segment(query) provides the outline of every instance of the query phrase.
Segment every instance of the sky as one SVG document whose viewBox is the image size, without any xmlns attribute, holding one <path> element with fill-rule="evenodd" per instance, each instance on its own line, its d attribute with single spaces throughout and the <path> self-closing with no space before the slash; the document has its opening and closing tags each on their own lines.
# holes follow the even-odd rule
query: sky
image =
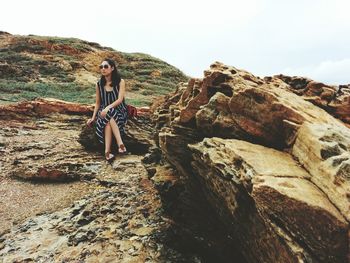
<svg viewBox="0 0 350 263">
<path fill-rule="evenodd" d="M 344 0 L 226 0 L 178 0 L 174 1 L 156 0 L 113 0 L 94 1 L 88 0 L 34 0 L 30 1 L 18 0 L 1 2 L 0 30 L 13 34 L 24 35 L 32 34 L 46 36 L 72 37 L 95 42 L 122 52 L 142 52 L 161 59 L 178 68 L 191 77 L 203 77 L 203 71 L 209 68 L 212 63 L 216 61 L 245 70 L 262 77 L 280 74 L 303 76 L 329 84 L 350 84 L 350 0 Z"/>
</svg>

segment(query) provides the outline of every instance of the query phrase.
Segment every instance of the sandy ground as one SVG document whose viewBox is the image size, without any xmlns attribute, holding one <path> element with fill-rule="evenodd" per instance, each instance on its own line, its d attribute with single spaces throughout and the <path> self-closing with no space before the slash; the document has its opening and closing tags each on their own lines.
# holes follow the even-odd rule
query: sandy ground
<svg viewBox="0 0 350 263">
<path fill-rule="evenodd" d="M 91 184 L 83 182 L 59 183 L 33 183 L 25 181 L 20 181 L 12 179 L 0 177 L 0 233 L 6 232 L 14 225 L 21 223 L 26 219 L 38 214 L 46 212 L 52 212 L 69 206 L 73 204 L 73 202 L 91 191 Z"/>
</svg>

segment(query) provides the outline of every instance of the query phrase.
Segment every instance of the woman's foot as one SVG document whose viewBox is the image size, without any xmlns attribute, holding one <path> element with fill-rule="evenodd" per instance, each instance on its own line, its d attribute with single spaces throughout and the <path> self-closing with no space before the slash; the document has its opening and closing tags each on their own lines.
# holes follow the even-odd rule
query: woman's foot
<svg viewBox="0 0 350 263">
<path fill-rule="evenodd" d="M 112 161 L 115 157 L 112 153 L 108 152 L 105 152 L 105 157 L 108 162 Z"/>
<path fill-rule="evenodd" d="M 122 145 L 119 145 L 118 152 L 121 154 L 126 154 L 127 152 L 127 151 L 124 144 L 120 144 Z"/>
</svg>

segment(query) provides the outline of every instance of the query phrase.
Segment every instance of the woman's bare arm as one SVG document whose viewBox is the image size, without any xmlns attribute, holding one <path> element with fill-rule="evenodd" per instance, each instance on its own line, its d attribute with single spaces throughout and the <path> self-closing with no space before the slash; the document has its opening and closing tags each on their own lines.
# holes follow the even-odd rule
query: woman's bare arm
<svg viewBox="0 0 350 263">
<path fill-rule="evenodd" d="M 95 119 L 99 108 L 100 107 L 100 103 L 101 99 L 100 97 L 99 88 L 97 84 L 96 85 L 96 99 L 95 106 L 92 118 Z"/>
</svg>

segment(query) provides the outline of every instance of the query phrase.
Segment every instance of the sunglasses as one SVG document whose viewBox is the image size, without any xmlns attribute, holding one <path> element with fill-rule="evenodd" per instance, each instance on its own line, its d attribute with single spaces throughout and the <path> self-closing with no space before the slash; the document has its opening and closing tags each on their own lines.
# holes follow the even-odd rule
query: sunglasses
<svg viewBox="0 0 350 263">
<path fill-rule="evenodd" d="M 107 69 L 111 66 L 107 64 L 103 64 L 105 65 L 100 65 L 99 68 L 102 69 L 102 68 Z"/>
</svg>

